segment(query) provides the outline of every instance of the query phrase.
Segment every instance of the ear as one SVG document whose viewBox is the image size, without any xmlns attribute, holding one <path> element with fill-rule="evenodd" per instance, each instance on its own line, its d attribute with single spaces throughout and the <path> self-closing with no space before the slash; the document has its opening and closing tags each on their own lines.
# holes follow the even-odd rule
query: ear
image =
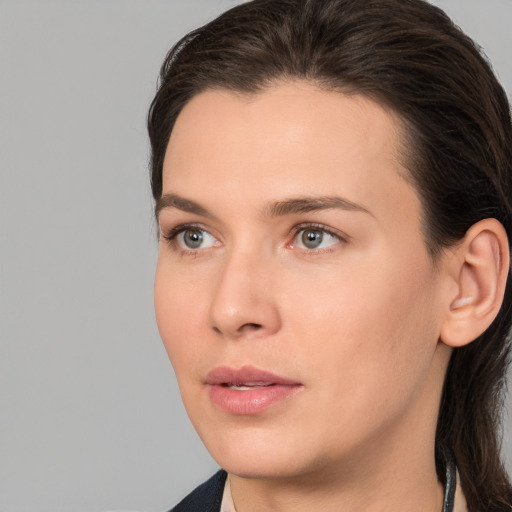
<svg viewBox="0 0 512 512">
<path fill-rule="evenodd" d="M 473 341 L 489 327 L 499 312 L 503 298 L 510 265 L 510 257 L 507 236 L 502 224 L 495 219 L 484 219 L 471 227 L 462 241 L 449 255 L 451 272 L 456 282 L 455 292 L 449 299 L 449 307 L 445 315 L 440 336 L 441 341 L 452 347 L 461 347 Z"/>
</svg>

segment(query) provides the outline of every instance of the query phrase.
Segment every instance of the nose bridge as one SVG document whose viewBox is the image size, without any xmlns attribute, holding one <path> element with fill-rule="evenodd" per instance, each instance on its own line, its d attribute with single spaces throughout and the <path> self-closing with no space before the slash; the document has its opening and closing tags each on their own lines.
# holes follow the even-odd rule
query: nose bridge
<svg viewBox="0 0 512 512">
<path fill-rule="evenodd" d="M 228 252 L 212 299 L 211 308 L 211 321 L 213 329 L 226 336 L 234 337 L 249 336 L 257 337 L 275 333 L 280 328 L 280 316 L 273 291 L 272 280 L 272 257 L 259 251 L 245 247 L 238 247 Z"/>
</svg>

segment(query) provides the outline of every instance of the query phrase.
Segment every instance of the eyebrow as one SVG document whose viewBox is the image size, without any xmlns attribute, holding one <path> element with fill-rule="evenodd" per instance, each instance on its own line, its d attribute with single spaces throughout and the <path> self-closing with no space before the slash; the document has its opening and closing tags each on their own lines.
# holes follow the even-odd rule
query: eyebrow
<svg viewBox="0 0 512 512">
<path fill-rule="evenodd" d="M 212 217 L 212 215 L 203 207 L 198 203 L 189 199 L 184 198 L 176 194 L 170 193 L 164 195 L 157 200 L 155 206 L 155 215 L 157 220 L 162 209 L 169 208 L 174 208 L 182 211 L 199 215 L 205 217 Z"/>
<path fill-rule="evenodd" d="M 268 206 L 267 212 L 269 216 L 282 216 L 292 214 L 303 213 L 331 209 L 340 209 L 350 211 L 362 212 L 373 216 L 370 211 L 363 206 L 346 199 L 339 196 L 321 196 L 319 197 L 302 197 L 292 198 L 272 203 Z"/>
<path fill-rule="evenodd" d="M 362 212 L 373 216 L 370 211 L 361 205 L 339 196 L 333 196 L 307 197 L 288 198 L 287 199 L 270 203 L 264 210 L 266 215 L 270 217 L 275 217 L 331 209 L 340 209 L 348 211 Z M 174 208 L 182 211 L 199 215 L 205 217 L 212 218 L 213 216 L 208 210 L 195 201 L 185 198 L 173 193 L 168 193 L 159 198 L 155 205 L 155 215 L 157 219 L 162 210 L 166 208 Z"/>
</svg>

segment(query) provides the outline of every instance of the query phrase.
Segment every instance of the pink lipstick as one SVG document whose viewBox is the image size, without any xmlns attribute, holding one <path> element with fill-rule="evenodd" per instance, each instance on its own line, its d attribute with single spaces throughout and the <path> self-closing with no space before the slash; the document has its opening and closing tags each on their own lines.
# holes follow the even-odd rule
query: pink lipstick
<svg viewBox="0 0 512 512">
<path fill-rule="evenodd" d="M 209 389 L 210 398 L 217 407 L 226 413 L 241 415 L 250 415 L 262 412 L 274 404 L 291 396 L 303 387 L 301 383 L 249 366 L 245 366 L 238 369 L 223 367 L 216 368 L 208 373 L 205 381 Z"/>
</svg>

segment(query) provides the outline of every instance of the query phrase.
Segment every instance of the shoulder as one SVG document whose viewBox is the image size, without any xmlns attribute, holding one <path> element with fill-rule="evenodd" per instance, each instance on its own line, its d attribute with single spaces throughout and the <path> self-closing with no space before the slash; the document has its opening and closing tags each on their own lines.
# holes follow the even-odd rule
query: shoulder
<svg viewBox="0 0 512 512">
<path fill-rule="evenodd" d="M 208 480 L 199 486 L 168 512 L 219 512 L 227 474 L 224 470 L 220 470 Z"/>
</svg>

